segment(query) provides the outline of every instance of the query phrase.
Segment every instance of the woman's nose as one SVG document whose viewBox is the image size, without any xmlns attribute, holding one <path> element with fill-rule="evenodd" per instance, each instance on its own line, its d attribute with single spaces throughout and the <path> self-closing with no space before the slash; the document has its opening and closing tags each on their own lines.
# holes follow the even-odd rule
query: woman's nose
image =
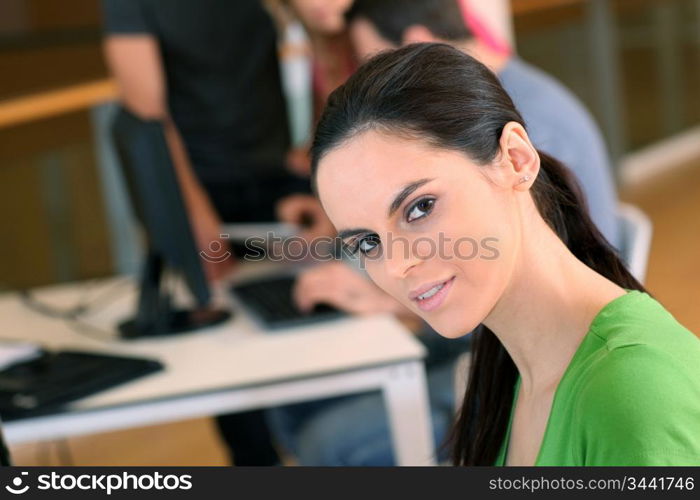
<svg viewBox="0 0 700 500">
<path fill-rule="evenodd" d="M 404 238 L 393 238 L 389 235 L 384 246 L 385 255 L 383 259 L 386 267 L 387 274 L 395 278 L 402 278 L 406 276 L 410 269 L 422 261 L 423 259 L 419 248 L 415 248 L 414 242 Z"/>
</svg>

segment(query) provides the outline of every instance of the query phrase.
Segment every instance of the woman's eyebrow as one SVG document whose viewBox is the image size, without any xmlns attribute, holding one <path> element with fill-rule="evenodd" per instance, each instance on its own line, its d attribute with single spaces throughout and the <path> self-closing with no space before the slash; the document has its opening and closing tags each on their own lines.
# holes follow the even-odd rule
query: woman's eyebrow
<svg viewBox="0 0 700 500">
<path fill-rule="evenodd" d="M 398 194 L 394 199 L 389 208 L 388 217 L 391 217 L 395 211 L 399 208 L 405 199 L 413 192 L 420 187 L 435 179 L 429 179 L 425 178 L 411 183 L 405 186 Z"/>
<path fill-rule="evenodd" d="M 351 229 L 343 230 L 339 232 L 337 237 L 342 240 L 343 240 L 351 236 L 354 236 L 358 234 L 368 233 L 372 232 L 368 229 L 361 228 L 357 228 L 355 229 Z"/>
<path fill-rule="evenodd" d="M 407 197 L 418 188 L 435 179 L 433 178 L 424 178 L 406 185 L 394 199 L 389 209 L 389 218 L 396 211 Z M 371 230 L 364 228 L 354 228 L 339 231 L 337 237 L 342 240 L 358 234 L 371 233 Z"/>
</svg>

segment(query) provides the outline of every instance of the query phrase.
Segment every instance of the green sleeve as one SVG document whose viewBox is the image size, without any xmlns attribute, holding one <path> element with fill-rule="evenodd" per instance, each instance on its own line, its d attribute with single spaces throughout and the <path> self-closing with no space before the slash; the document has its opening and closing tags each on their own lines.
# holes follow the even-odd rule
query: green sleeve
<svg viewBox="0 0 700 500">
<path fill-rule="evenodd" d="M 677 364 L 669 355 L 644 345 L 628 345 L 605 353 L 593 366 L 581 388 L 575 414 L 582 432 L 578 450 L 573 450 L 581 464 L 594 466 L 665 466 L 700 465 L 700 382 L 697 371 Z"/>
</svg>

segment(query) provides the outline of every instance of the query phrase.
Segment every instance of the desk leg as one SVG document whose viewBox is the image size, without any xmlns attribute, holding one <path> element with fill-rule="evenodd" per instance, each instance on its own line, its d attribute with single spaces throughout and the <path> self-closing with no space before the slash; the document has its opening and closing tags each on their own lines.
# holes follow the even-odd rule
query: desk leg
<svg viewBox="0 0 700 500">
<path fill-rule="evenodd" d="M 389 375 L 383 386 L 383 393 L 388 414 L 395 454 L 398 464 L 404 466 L 435 465 L 435 451 L 429 405 L 427 384 L 424 366 L 422 362 L 413 361 L 394 366 L 389 368 Z"/>
</svg>

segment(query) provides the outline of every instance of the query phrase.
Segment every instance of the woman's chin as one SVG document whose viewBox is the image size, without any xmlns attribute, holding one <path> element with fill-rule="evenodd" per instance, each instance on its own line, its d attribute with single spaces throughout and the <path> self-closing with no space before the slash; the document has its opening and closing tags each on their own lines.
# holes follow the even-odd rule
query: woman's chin
<svg viewBox="0 0 700 500">
<path fill-rule="evenodd" d="M 445 338 L 450 339 L 456 339 L 470 334 L 479 324 L 458 326 L 457 322 L 453 322 L 437 320 L 430 321 L 426 320 L 433 330 Z"/>
</svg>

